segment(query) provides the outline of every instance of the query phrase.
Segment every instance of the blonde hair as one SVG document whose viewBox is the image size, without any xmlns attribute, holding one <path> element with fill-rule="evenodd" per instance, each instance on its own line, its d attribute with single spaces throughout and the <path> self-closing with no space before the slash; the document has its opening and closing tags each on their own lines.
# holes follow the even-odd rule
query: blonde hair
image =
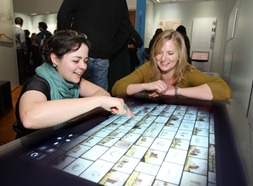
<svg viewBox="0 0 253 186">
<path fill-rule="evenodd" d="M 155 57 L 160 51 L 167 41 L 171 40 L 173 41 L 178 52 L 178 61 L 176 65 L 176 69 L 174 75 L 176 82 L 178 82 L 182 80 L 186 69 L 189 69 L 190 65 L 187 62 L 187 55 L 185 43 L 183 38 L 181 34 L 178 32 L 174 30 L 166 30 L 159 34 L 155 41 L 151 52 L 150 59 L 153 65 L 153 71 L 152 78 L 156 79 L 154 80 L 162 79 L 162 76 L 160 70 L 157 65 Z"/>
</svg>

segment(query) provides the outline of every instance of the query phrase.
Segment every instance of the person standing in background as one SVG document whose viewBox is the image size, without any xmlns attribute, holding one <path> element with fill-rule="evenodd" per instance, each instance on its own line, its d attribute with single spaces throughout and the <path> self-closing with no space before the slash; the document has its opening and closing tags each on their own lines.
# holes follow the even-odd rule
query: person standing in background
<svg viewBox="0 0 253 186">
<path fill-rule="evenodd" d="M 33 74 L 35 73 L 35 69 L 40 65 L 41 65 L 43 60 L 42 57 L 41 52 L 39 46 L 37 42 L 37 37 L 36 33 L 32 33 L 31 38 L 32 43 L 31 46 L 31 54 L 32 66 L 32 70 Z"/>
<path fill-rule="evenodd" d="M 132 72 L 132 63 L 136 63 L 140 62 L 135 60 L 138 60 L 138 58 L 136 54 L 136 51 L 133 45 L 134 35 L 139 32 L 137 32 L 131 24 L 131 32 L 129 36 L 128 42 L 126 42 L 125 46 L 114 56 L 110 59 L 110 63 L 108 73 L 108 92 L 112 93 L 111 92 L 111 90 L 116 81 L 128 75 Z M 129 42 L 131 42 L 130 48 L 131 46 L 135 54 L 131 53 L 133 55 L 130 55 L 129 48 Z M 137 58 L 132 58 L 130 57 L 135 57 Z"/>
<path fill-rule="evenodd" d="M 14 29 L 16 45 L 17 59 L 18 64 L 19 82 L 20 85 L 24 83 L 25 81 L 25 69 L 26 57 L 25 57 L 27 50 L 27 48 L 25 34 L 24 30 L 22 29 L 23 23 L 23 19 L 20 17 L 16 17 L 15 20 L 15 25 Z"/>
<path fill-rule="evenodd" d="M 143 55 L 144 60 L 146 61 L 150 61 L 150 55 L 152 48 L 154 42 L 156 37 L 161 33 L 164 31 L 160 28 L 159 28 L 157 29 L 156 29 L 155 33 L 149 43 L 149 44 L 148 48 L 144 48 Z"/>
<path fill-rule="evenodd" d="M 116 55 L 121 50 L 123 46 L 126 46 L 129 37 L 131 24 L 127 5 L 126 0 L 80 0 L 73 1 L 71 0 L 64 0 L 58 12 L 57 19 L 57 30 L 72 29 L 81 32 L 87 35 L 91 43 L 91 49 L 89 53 L 88 72 L 90 73 L 92 82 L 98 85 L 108 91 L 108 79 L 109 59 Z"/>
<path fill-rule="evenodd" d="M 31 38 L 29 37 L 30 35 L 30 31 L 27 29 L 24 30 L 25 34 L 27 49 L 27 51 L 25 57 L 26 60 L 25 65 L 25 71 L 26 75 L 30 76 L 29 77 L 33 75 L 32 72 L 32 64 L 30 63 L 31 59 Z"/>
<path fill-rule="evenodd" d="M 38 24 L 38 28 L 40 31 L 37 35 L 37 44 L 38 42 L 39 46 L 42 46 L 44 42 L 46 39 L 50 39 L 52 37 L 52 33 L 46 29 L 48 28 L 48 27 L 46 23 L 44 22 L 39 22 Z"/>
<path fill-rule="evenodd" d="M 190 48 L 190 41 L 187 35 L 187 33 L 186 29 L 183 25 L 179 25 L 181 26 L 177 27 L 176 31 L 177 31 L 182 34 L 183 38 L 184 38 L 185 44 L 187 51 L 187 61 L 189 64 L 193 64 L 191 63 Z"/>
<path fill-rule="evenodd" d="M 143 45 L 143 41 L 141 37 L 134 27 L 132 25 L 132 28 L 128 43 L 128 50 L 130 58 L 131 68 L 131 72 L 133 72 L 134 71 L 136 66 L 140 65 L 140 61 L 137 55 L 138 49 L 142 47 Z"/>
<path fill-rule="evenodd" d="M 159 29 L 156 29 L 155 33 L 149 43 L 149 55 L 151 51 L 155 40 L 158 35 L 163 32 L 163 29 L 161 28 L 157 28 Z"/>
<path fill-rule="evenodd" d="M 38 24 L 38 28 L 40 31 L 37 35 L 37 42 L 39 45 L 40 50 L 42 55 L 42 57 L 44 57 L 44 53 L 46 49 L 45 50 L 44 46 L 47 46 L 43 44 L 48 41 L 52 36 L 52 33 L 46 29 L 48 28 L 48 27 L 46 23 L 44 22 L 39 22 Z M 46 60 L 44 59 L 43 59 L 44 61 Z"/>
</svg>

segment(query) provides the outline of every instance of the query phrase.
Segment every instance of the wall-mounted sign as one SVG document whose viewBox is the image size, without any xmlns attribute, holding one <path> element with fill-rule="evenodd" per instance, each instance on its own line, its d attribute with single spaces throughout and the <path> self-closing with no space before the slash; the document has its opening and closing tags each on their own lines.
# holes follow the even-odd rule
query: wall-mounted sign
<svg viewBox="0 0 253 186">
<path fill-rule="evenodd" d="M 167 30 L 171 29 L 176 30 L 178 26 L 182 25 L 182 20 L 180 19 L 169 19 L 167 20 L 160 20 L 159 23 L 158 28 L 162 28 L 163 30 Z"/>
</svg>

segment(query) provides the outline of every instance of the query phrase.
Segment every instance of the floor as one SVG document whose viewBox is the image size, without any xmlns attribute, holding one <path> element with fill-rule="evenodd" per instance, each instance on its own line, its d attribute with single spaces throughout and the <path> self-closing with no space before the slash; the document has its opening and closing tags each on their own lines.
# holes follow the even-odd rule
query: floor
<svg viewBox="0 0 253 186">
<path fill-rule="evenodd" d="M 12 109 L 7 111 L 1 116 L 0 117 L 0 145 L 3 145 L 14 140 L 16 135 L 16 134 L 12 127 L 13 123 L 16 121 L 15 112 L 15 108 L 16 102 L 19 96 L 20 92 L 22 88 L 22 86 L 20 86 L 18 87 L 12 91 L 12 103 L 13 107 Z"/>
</svg>

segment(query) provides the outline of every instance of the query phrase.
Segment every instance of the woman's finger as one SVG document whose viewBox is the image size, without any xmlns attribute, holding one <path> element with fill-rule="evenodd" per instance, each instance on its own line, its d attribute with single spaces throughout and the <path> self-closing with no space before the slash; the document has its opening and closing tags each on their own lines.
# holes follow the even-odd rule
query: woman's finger
<svg viewBox="0 0 253 186">
<path fill-rule="evenodd" d="M 121 113 L 120 111 L 121 109 L 116 108 L 118 107 L 113 107 L 111 108 L 111 112 L 115 114 L 130 115 L 131 117 L 135 117 L 135 116 L 132 112 L 128 107 L 127 104 L 123 104 L 123 108 Z"/>
</svg>

